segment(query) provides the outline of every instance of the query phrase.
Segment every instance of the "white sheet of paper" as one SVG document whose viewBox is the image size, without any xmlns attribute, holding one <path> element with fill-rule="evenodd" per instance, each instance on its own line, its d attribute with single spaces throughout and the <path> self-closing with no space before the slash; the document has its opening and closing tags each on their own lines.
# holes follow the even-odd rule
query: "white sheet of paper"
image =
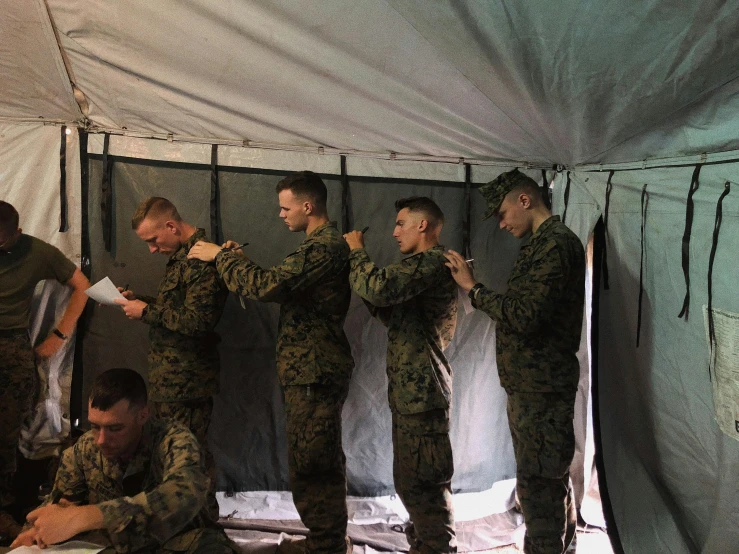
<svg viewBox="0 0 739 554">
<path fill-rule="evenodd" d="M 118 291 L 116 287 L 112 282 L 109 277 L 106 276 L 85 291 L 88 296 L 99 303 L 109 305 L 116 305 L 114 300 L 119 299 L 125 299 L 123 295 Z"/>
<path fill-rule="evenodd" d="M 105 548 L 96 544 L 77 540 L 46 547 L 44 550 L 35 545 L 29 547 L 25 546 L 19 547 L 9 552 L 20 554 L 35 554 L 44 553 L 49 554 L 53 553 L 76 554 L 97 554 Z"/>
</svg>

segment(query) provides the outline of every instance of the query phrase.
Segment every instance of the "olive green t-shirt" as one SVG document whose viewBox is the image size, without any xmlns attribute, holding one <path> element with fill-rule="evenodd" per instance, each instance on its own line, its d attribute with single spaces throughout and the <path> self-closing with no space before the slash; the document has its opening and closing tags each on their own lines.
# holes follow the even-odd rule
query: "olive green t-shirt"
<svg viewBox="0 0 739 554">
<path fill-rule="evenodd" d="M 31 304 L 35 287 L 40 281 L 53 278 L 62 283 L 68 282 L 76 269 L 76 265 L 68 259 L 55 247 L 29 235 L 22 234 L 16 243 L 10 248 L 10 252 L 0 252 L 0 330 L 27 329 L 29 325 Z"/>
</svg>

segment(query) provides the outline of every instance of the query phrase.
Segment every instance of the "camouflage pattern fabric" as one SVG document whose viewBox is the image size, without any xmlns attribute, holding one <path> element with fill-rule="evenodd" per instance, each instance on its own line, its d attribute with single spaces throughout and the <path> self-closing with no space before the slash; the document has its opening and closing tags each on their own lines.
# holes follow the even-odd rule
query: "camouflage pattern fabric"
<svg viewBox="0 0 739 554">
<path fill-rule="evenodd" d="M 308 553 L 343 554 L 347 551 L 346 534 L 347 524 L 345 455 L 342 448 L 341 411 L 348 392 L 348 387 L 329 387 L 317 385 L 285 387 L 286 425 L 288 445 L 288 463 L 291 488 L 294 502 L 302 521 L 310 531 L 306 544 Z"/>
<path fill-rule="evenodd" d="M 343 328 L 351 297 L 347 280 L 348 270 L 347 260 L 349 248 L 333 222 L 327 222 L 314 230 L 280 265 L 264 270 L 244 256 L 231 251 L 223 251 L 216 256 L 216 268 L 230 290 L 244 297 L 266 302 L 276 302 L 281 304 L 276 350 L 278 375 L 282 386 L 319 384 L 343 387 L 349 382 L 354 365 L 350 347 Z"/>
<path fill-rule="evenodd" d="M 149 551 L 188 551 L 240 552 L 229 540 L 224 532 L 213 523 L 204 507 L 209 480 L 202 469 L 200 447 L 191 432 L 182 425 L 165 420 L 150 419 L 144 427 L 142 438 L 133 457 L 125 466 L 102 457 L 91 432 L 85 433 L 74 446 L 63 453 L 62 459 L 50 497 L 62 497 L 79 504 L 96 504 L 104 514 L 104 528 L 101 533 L 117 553 L 129 553 L 145 549 Z"/>
<path fill-rule="evenodd" d="M 445 265 L 444 247 L 440 245 L 383 268 L 377 268 L 364 249 L 354 249 L 350 255 L 350 282 L 353 290 L 366 301 L 372 314 L 388 327 L 388 352 L 387 356 L 388 396 L 393 419 L 393 468 L 395 488 L 411 517 L 413 533 L 410 541 L 415 552 L 456 552 L 456 538 L 451 500 L 452 456 L 449 434 L 449 413 L 452 391 L 452 370 L 443 352 L 453 337 L 456 326 L 457 304 L 457 287 Z"/>
<path fill-rule="evenodd" d="M 576 391 L 579 378 L 579 364 L 576 354 L 580 344 L 585 290 L 585 260 L 583 247 L 578 237 L 561 222 L 559 216 L 552 216 L 540 225 L 527 244 L 522 247 L 508 282 L 508 290 L 502 295 L 484 287 L 479 288 L 471 304 L 496 321 L 496 351 L 498 368 L 501 384 L 507 392 L 558 392 L 567 393 Z"/>
<path fill-rule="evenodd" d="M 367 302 L 372 314 L 388 327 L 387 375 L 389 380 L 388 395 L 390 407 L 393 413 L 411 414 L 449 408 L 452 396 L 452 370 L 443 352 L 453 337 L 456 327 L 457 305 L 457 287 L 445 265 L 444 247 L 440 245 L 383 268 L 378 268 L 370 259 L 365 249 L 356 249 L 351 252 L 349 259 L 351 269 L 349 278 L 352 289 Z"/>
<path fill-rule="evenodd" d="M 31 412 L 36 394 L 36 371 L 34 354 L 27 331 L 0 331 L 0 407 L 0 468 L 0 508 L 8 506 L 13 503 L 12 484 L 17 465 L 16 457 L 22 424 Z"/>
<path fill-rule="evenodd" d="M 573 425 L 575 394 L 545 393 L 515 393 L 508 393 L 507 410 L 517 468 L 517 492 L 526 525 L 524 548 L 525 554 L 561 554 L 568 547 L 564 540 L 571 540 L 576 523 L 576 512 L 569 480 L 569 469 L 575 450 L 575 441 Z"/>
<path fill-rule="evenodd" d="M 354 364 L 349 344 L 343 329 L 351 294 L 348 283 L 348 246 L 332 221 L 317 227 L 279 266 L 264 270 L 244 256 L 224 250 L 216 256 L 216 267 L 230 290 L 245 297 L 281 304 L 276 351 L 278 375 L 284 389 L 287 426 L 290 484 L 295 504 L 303 522 L 310 531 L 308 546 L 310 552 L 346 552 L 345 536 L 347 519 L 345 461 L 341 440 L 341 413 Z"/>
<path fill-rule="evenodd" d="M 449 412 L 445 410 L 435 410 L 430 412 L 408 415 L 392 413 L 393 473 L 396 491 L 409 513 L 412 522 L 407 529 L 407 534 L 412 550 L 423 554 L 457 552 L 457 545 L 453 512 L 451 482 L 454 470 L 451 445 L 449 435 Z"/>
<path fill-rule="evenodd" d="M 151 415 L 159 419 L 167 419 L 182 424 L 190 430 L 198 441 L 203 458 L 205 470 L 210 480 L 210 485 L 208 490 L 207 507 L 211 517 L 216 522 L 219 518 L 219 507 L 216 497 L 216 474 L 214 458 L 208 446 L 208 439 L 207 432 L 210 425 L 213 408 L 213 397 L 206 398 L 208 399 L 179 402 L 150 402 Z"/>
<path fill-rule="evenodd" d="M 160 283 L 156 298 L 140 296 L 140 299 L 148 303 L 149 307 L 143 321 L 150 325 L 149 378 L 149 397 L 152 401 L 165 402 L 201 399 L 214 395 L 218 391 L 220 366 L 217 348 L 220 337 L 213 331 L 223 312 L 227 291 L 213 266 L 199 260 L 188 260 L 186 256 L 192 246 L 199 240 L 207 240 L 204 230 L 199 228 L 168 260 L 164 277 Z"/>
</svg>

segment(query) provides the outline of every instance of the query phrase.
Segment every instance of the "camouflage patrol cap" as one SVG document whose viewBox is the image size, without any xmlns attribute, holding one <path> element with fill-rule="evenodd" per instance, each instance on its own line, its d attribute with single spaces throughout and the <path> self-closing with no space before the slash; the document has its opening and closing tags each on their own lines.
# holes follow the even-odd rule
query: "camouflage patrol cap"
<svg viewBox="0 0 739 554">
<path fill-rule="evenodd" d="M 517 168 L 501 174 L 498 177 L 479 188 L 480 193 L 484 196 L 488 203 L 488 207 L 482 219 L 485 220 L 497 213 L 506 195 L 517 186 L 530 181 L 534 186 L 538 186 L 535 181 L 521 172 Z"/>
</svg>

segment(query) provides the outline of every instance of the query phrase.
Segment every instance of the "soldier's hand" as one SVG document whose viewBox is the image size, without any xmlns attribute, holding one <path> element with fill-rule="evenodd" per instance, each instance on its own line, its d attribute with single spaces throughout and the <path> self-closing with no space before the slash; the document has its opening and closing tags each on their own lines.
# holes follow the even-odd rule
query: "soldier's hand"
<svg viewBox="0 0 739 554">
<path fill-rule="evenodd" d="M 64 343 L 64 340 L 54 334 L 52 334 L 44 340 L 39 346 L 35 348 L 35 354 L 40 359 L 46 359 L 50 357 L 60 350 Z"/>
<path fill-rule="evenodd" d="M 148 304 L 140 300 L 127 300 L 117 299 L 113 302 L 121 306 L 126 315 L 129 319 L 138 320 L 142 319 L 143 310 Z"/>
<path fill-rule="evenodd" d="M 132 290 L 125 289 L 122 287 L 117 287 L 117 290 L 128 300 L 136 300 L 136 297 Z"/>
<path fill-rule="evenodd" d="M 447 260 L 445 265 L 450 268 L 452 276 L 457 283 L 465 292 L 469 292 L 476 283 L 472 268 L 462 255 L 450 249 L 448 252 L 444 254 Z"/>
<path fill-rule="evenodd" d="M 362 248 L 364 248 L 363 232 L 354 230 L 347 233 L 343 235 L 343 236 L 351 250 Z"/>
<path fill-rule="evenodd" d="M 223 248 L 215 244 L 202 241 L 197 241 L 190 250 L 187 256 L 188 259 L 198 259 L 207 262 L 212 262 L 216 256 Z"/>
<path fill-rule="evenodd" d="M 10 545 L 10 549 L 14 549 L 21 546 L 33 546 L 36 542 L 36 530 L 32 527 L 31 527 L 25 531 L 21 532 Z"/>
<path fill-rule="evenodd" d="M 35 531 L 35 541 L 41 548 L 67 540 L 84 531 L 102 528 L 103 518 L 102 513 L 96 505 L 75 506 L 70 504 L 49 504 L 30 512 L 27 516 L 27 520 L 32 524 Z"/>
</svg>

